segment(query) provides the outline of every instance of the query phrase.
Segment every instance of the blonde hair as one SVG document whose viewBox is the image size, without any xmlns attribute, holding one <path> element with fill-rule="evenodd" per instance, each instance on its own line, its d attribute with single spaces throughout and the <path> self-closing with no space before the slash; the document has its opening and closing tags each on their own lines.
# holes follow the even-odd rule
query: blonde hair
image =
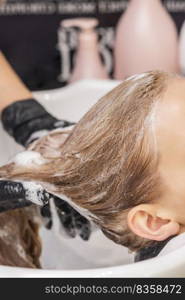
<svg viewBox="0 0 185 300">
<path fill-rule="evenodd" d="M 93 221 L 101 228 L 105 235 L 114 241 L 127 247 L 132 250 L 137 250 L 151 243 L 151 241 L 137 236 L 129 229 L 127 222 L 127 215 L 130 209 L 139 204 L 154 201 L 160 192 L 160 179 L 157 173 L 158 155 L 156 155 L 155 146 L 151 130 L 154 107 L 166 88 L 168 80 L 173 75 L 160 71 L 152 71 L 143 74 L 137 75 L 127 79 L 98 101 L 84 116 L 77 124 L 63 143 L 54 146 L 56 155 L 49 158 L 49 162 L 39 166 L 35 169 L 28 167 L 17 167 L 12 163 L 0 169 L 0 176 L 19 179 L 33 180 L 50 183 L 54 192 L 63 194 L 70 198 L 75 204 L 87 210 L 92 216 Z M 38 151 L 45 147 L 44 142 L 32 149 Z M 51 133 L 50 137 L 54 137 L 56 133 Z M 48 158 L 46 152 L 44 157 Z"/>
</svg>

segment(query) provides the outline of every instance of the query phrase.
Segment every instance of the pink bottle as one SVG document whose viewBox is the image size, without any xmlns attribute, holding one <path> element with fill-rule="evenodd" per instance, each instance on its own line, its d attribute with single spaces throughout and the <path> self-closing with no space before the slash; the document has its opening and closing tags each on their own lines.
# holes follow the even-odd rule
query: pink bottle
<svg viewBox="0 0 185 300">
<path fill-rule="evenodd" d="M 168 71 L 177 72 L 179 71 L 178 56 L 178 34 L 174 23 L 167 11 L 163 6 L 160 0 L 131 0 L 126 11 L 121 17 L 118 23 L 116 31 L 115 48 L 115 70 L 114 77 L 121 80 L 131 75 L 154 69 L 158 69 Z"/>
<path fill-rule="evenodd" d="M 94 29 L 98 24 L 98 20 L 94 18 L 76 18 L 72 19 L 63 20 L 61 24 L 63 27 L 76 27 L 80 28 L 79 39 L 79 44 L 77 52 L 76 57 L 74 68 L 69 82 L 73 82 L 82 79 L 89 79 L 93 78 L 100 79 L 107 79 L 108 77 L 106 70 L 101 60 L 99 53 L 97 33 Z"/>
</svg>

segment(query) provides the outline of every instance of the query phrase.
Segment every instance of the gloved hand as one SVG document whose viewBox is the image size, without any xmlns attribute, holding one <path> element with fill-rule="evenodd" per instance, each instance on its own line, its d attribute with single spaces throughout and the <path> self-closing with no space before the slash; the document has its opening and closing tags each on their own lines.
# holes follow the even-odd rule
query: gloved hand
<svg viewBox="0 0 185 300">
<path fill-rule="evenodd" d="M 38 184 L 30 182 L 18 182 L 7 180 L 0 180 L 0 213 L 10 210 L 18 208 L 22 208 L 33 204 L 34 203 L 41 206 L 41 215 L 47 220 L 46 225 L 47 229 L 51 229 L 52 225 L 52 216 L 49 204 L 49 200 L 54 201 L 59 219 L 66 232 L 69 236 L 74 238 L 77 234 L 84 240 L 88 240 L 91 232 L 91 227 L 90 223 L 86 218 L 81 215 L 66 202 L 63 200 L 49 193 L 45 190 Z"/>
<path fill-rule="evenodd" d="M 77 236 L 78 235 L 84 240 L 88 240 L 90 236 L 91 232 L 91 225 L 90 223 L 86 218 L 81 215 L 66 202 L 63 200 L 55 196 L 53 196 L 53 198 L 56 208 L 57 213 L 60 221 L 66 232 L 69 236 L 73 238 Z M 44 218 L 48 219 L 47 220 L 46 226 L 49 230 L 52 226 L 52 222 L 53 224 L 51 211 L 49 203 L 48 203 L 41 208 L 41 214 Z"/>
<path fill-rule="evenodd" d="M 11 209 L 24 207 L 30 205 L 34 202 L 39 205 L 41 205 L 41 214 L 45 220 L 45 225 L 49 230 L 52 226 L 52 213 L 51 215 L 49 200 L 53 199 L 59 219 L 67 234 L 72 237 L 80 235 L 83 240 L 88 240 L 91 231 L 90 227 L 91 227 L 90 223 L 86 218 L 82 216 L 66 202 L 60 198 L 46 192 L 42 187 L 35 183 L 31 183 L 31 190 L 30 187 L 30 181 L 28 184 L 12 181 L 0 181 L 0 212 L 6 211 Z M 20 144 L 27 147 L 28 149 L 41 153 L 43 149 L 41 138 L 43 132 L 43 137 L 53 130 L 68 128 L 76 123 L 65 120 L 59 120 L 46 111 L 44 107 L 33 98 L 24 100 L 17 101 L 6 107 L 2 112 L 1 118 L 4 129 Z M 51 148 L 56 144 L 54 143 L 44 150 L 47 152 L 51 152 Z M 58 143 L 63 143 L 63 138 L 60 136 Z M 45 148 L 47 143 L 44 140 Z"/>
</svg>

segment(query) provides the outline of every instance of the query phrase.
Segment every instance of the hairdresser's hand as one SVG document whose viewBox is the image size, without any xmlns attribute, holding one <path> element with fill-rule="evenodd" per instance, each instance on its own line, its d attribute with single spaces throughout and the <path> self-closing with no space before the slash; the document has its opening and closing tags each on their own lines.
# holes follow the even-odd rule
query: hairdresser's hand
<svg viewBox="0 0 185 300">
<path fill-rule="evenodd" d="M 38 184 L 30 182 L 20 182 L 8 180 L 0 180 L 0 213 L 14 209 L 19 208 L 21 208 L 32 205 L 34 203 L 41 206 L 47 205 L 51 196 L 49 193 L 48 193 Z"/>
<path fill-rule="evenodd" d="M 1 111 L 8 105 L 12 103 L 17 100 L 27 99 L 32 97 L 32 94 L 17 75 L 1 51 L 0 52 L 0 111 Z"/>
<path fill-rule="evenodd" d="M 78 235 L 84 240 L 88 240 L 91 232 L 91 227 L 90 223 L 86 218 L 82 216 L 67 203 L 63 200 L 49 193 L 45 190 L 38 184 L 30 182 L 17 182 L 9 180 L 0 180 L 0 213 L 10 210 L 18 208 L 22 208 L 33 204 L 34 203 L 41 206 L 41 214 L 46 222 L 46 227 L 51 230 L 52 224 L 52 216 L 49 204 L 49 200 L 54 202 L 58 216 L 62 225 L 66 232 L 70 237 L 74 237 Z"/>
<path fill-rule="evenodd" d="M 63 227 L 68 235 L 73 238 L 77 236 L 78 235 L 84 240 L 88 240 L 90 236 L 91 232 L 91 225 L 89 221 L 75 210 L 69 204 L 63 200 L 55 196 L 53 196 L 53 198 L 56 210 L 60 221 Z M 46 222 L 46 227 L 51 230 L 53 221 L 52 220 L 52 216 L 49 203 L 48 204 L 42 207 L 41 209 L 41 213 L 44 218 L 45 218 Z"/>
</svg>

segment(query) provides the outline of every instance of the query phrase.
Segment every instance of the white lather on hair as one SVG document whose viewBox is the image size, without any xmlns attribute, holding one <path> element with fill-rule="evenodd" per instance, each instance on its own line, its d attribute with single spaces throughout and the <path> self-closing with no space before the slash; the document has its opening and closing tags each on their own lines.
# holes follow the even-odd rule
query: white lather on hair
<svg viewBox="0 0 185 300">
<path fill-rule="evenodd" d="M 36 166 L 41 165 L 47 162 L 47 161 L 39 152 L 27 150 L 19 153 L 14 157 L 12 161 L 19 166 L 23 166 L 27 167 L 31 166 L 32 167 Z"/>
</svg>

